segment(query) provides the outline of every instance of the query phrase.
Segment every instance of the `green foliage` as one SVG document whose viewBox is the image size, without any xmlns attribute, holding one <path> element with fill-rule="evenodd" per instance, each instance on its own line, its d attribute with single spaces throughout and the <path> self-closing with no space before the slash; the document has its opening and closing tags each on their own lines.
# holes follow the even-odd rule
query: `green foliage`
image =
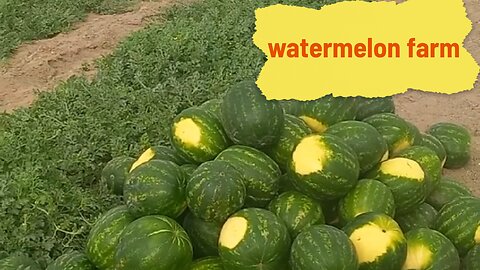
<svg viewBox="0 0 480 270">
<path fill-rule="evenodd" d="M 31 254 L 41 262 L 48 262 L 65 251 L 75 249 L 80 250 L 84 247 L 86 234 L 97 216 L 118 202 L 118 198 L 108 196 L 98 181 L 101 170 L 107 161 L 116 156 L 123 155 L 137 156 L 147 147 L 152 145 L 167 144 L 167 130 L 170 122 L 177 113 L 191 105 L 198 105 L 211 98 L 220 96 L 229 86 L 238 81 L 255 77 L 263 64 L 264 56 L 251 40 L 254 29 L 254 8 L 280 2 L 271 0 L 205 0 L 188 7 L 174 8 L 166 16 L 166 21 L 151 26 L 131 36 L 113 54 L 99 63 L 99 72 L 93 83 L 81 78 L 73 78 L 51 92 L 42 93 L 32 107 L 18 110 L 10 115 L 0 115 L 0 221 L 0 254 L 20 251 Z M 334 1 L 306 0 L 280 1 L 311 7 L 317 7 Z M 53 19 L 55 15 L 42 11 Z M 61 5 L 68 5 L 69 1 L 63 1 Z"/>
</svg>

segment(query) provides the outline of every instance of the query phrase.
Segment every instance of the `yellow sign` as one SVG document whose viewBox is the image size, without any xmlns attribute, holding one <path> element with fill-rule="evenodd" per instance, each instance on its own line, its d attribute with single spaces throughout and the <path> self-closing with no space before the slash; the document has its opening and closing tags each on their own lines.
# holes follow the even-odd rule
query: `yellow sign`
<svg viewBox="0 0 480 270">
<path fill-rule="evenodd" d="M 450 94 L 472 89 L 477 78 L 480 68 L 472 56 L 463 46 L 463 41 L 472 28 L 472 23 L 466 16 L 466 11 L 462 0 L 411 0 L 398 4 L 391 2 L 378 2 L 346 1 L 322 7 L 320 10 L 279 4 L 256 10 L 256 32 L 253 37 L 254 43 L 267 55 L 268 60 L 262 70 L 257 81 L 258 86 L 268 99 L 287 99 L 310 100 L 330 94 L 337 96 L 349 96 L 382 97 L 405 92 L 410 88 L 424 91 Z"/>
</svg>

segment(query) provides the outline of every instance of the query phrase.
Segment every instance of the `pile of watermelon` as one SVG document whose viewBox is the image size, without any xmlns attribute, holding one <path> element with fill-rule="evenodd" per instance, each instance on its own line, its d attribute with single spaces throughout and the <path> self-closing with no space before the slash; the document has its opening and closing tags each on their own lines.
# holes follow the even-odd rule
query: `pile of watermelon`
<svg viewBox="0 0 480 270">
<path fill-rule="evenodd" d="M 113 193 L 122 196 L 124 203 L 101 215 L 92 228 L 85 249 L 62 255 L 46 269 L 186 270 L 190 269 L 231 270 L 269 269 L 316 270 L 354 269 L 391 270 L 426 269 L 437 270 L 480 270 L 480 199 L 461 183 L 442 175 L 443 168 L 456 169 L 464 167 L 470 160 L 470 134 L 464 127 L 451 123 L 436 123 L 424 132 L 396 114 L 392 98 L 348 98 L 328 96 L 312 101 L 284 101 L 266 100 L 253 81 L 244 81 L 234 85 L 224 96 L 184 110 L 174 119 L 170 129 L 171 147 L 155 146 L 148 149 L 136 159 L 129 157 L 116 157 L 109 162 L 102 172 L 102 179 Z M 27 257 L 9 257 L 0 262 L 0 269 L 37 269 Z M 15 263 L 24 264 L 25 268 L 1 268 Z"/>
</svg>

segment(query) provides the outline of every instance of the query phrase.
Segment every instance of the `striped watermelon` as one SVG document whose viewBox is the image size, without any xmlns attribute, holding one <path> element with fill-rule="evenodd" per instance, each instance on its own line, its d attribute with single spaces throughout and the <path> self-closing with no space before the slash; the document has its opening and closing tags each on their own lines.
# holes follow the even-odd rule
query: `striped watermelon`
<svg viewBox="0 0 480 270">
<path fill-rule="evenodd" d="M 352 221 L 346 225 L 343 229 L 354 244 L 361 270 L 370 270 L 401 269 L 407 255 L 407 243 L 405 237 L 397 223 L 389 216 L 380 213 L 370 212 L 359 215 Z"/>
<path fill-rule="evenodd" d="M 325 219 L 327 225 L 331 225 L 336 227 L 340 227 L 339 209 L 338 208 L 339 200 L 323 200 L 325 201 L 320 201 Z"/>
<path fill-rule="evenodd" d="M 405 236 L 407 240 L 407 257 L 402 269 L 434 270 L 460 270 L 460 260 L 458 252 L 448 238 L 447 238 L 439 232 L 431 229 L 423 228 L 408 231 Z"/>
<path fill-rule="evenodd" d="M 339 201 L 339 205 L 338 210 L 341 224 L 345 225 L 347 223 L 353 220 L 358 215 L 368 212 L 374 212 L 383 213 L 392 217 L 395 215 L 395 207 L 393 194 L 387 186 L 379 181 L 370 179 L 363 179 L 358 182 L 355 188 Z"/>
<path fill-rule="evenodd" d="M 419 144 L 419 145 L 427 147 L 434 151 L 437 155 L 439 159 L 441 162 L 442 169 L 444 165 L 446 160 L 446 153 L 445 149 L 442 144 L 438 139 L 433 136 L 429 134 L 424 133 L 420 136 L 422 136 L 421 140 Z"/>
<path fill-rule="evenodd" d="M 182 224 L 192 242 L 194 254 L 196 258 L 207 256 L 214 256 L 218 255 L 218 240 L 222 224 L 214 222 L 208 222 L 201 219 L 189 212 L 186 216 Z"/>
<path fill-rule="evenodd" d="M 220 99 L 210 99 L 201 104 L 199 107 L 200 108 L 207 111 L 211 112 L 213 115 L 218 116 L 222 113 L 221 112 L 220 109 L 222 100 Z"/>
<path fill-rule="evenodd" d="M 186 209 L 185 182 L 185 175 L 179 166 L 172 162 L 160 160 L 150 160 L 133 170 L 129 175 L 125 184 L 124 191 L 124 200 L 130 212 L 136 217 L 156 214 L 169 216 L 173 218 L 177 217 Z"/>
<path fill-rule="evenodd" d="M 356 121 L 344 121 L 333 125 L 326 130 L 325 134 L 329 134 L 334 135 L 342 139 L 344 143 L 351 147 L 357 155 L 360 166 L 360 173 L 362 174 L 371 169 L 381 161 L 388 158 L 388 147 L 386 142 L 380 133 L 372 126 L 364 122 Z"/>
<path fill-rule="evenodd" d="M 46 270 L 96 270 L 95 266 L 89 261 L 85 254 L 77 251 L 73 251 L 65 254 L 59 257 L 52 263 L 48 266 Z"/>
<path fill-rule="evenodd" d="M 444 205 L 440 211 L 434 224 L 434 228 L 439 231 L 450 239 L 456 247 L 462 257 L 472 248 L 477 244 L 480 244 L 480 198 L 470 197 L 460 197 Z"/>
<path fill-rule="evenodd" d="M 432 206 L 426 203 L 424 203 L 413 209 L 409 212 L 399 216 L 396 216 L 395 219 L 401 228 L 403 232 L 407 232 L 414 229 L 421 228 L 433 228 L 433 225 L 438 213 L 438 211 Z"/>
<path fill-rule="evenodd" d="M 350 147 L 343 143 L 341 139 L 332 135 L 321 135 L 313 134 L 303 138 L 295 148 L 292 154 L 292 158 L 289 163 L 288 172 L 292 180 L 293 185 L 301 192 L 315 199 L 322 200 L 329 200 L 338 198 L 343 196 L 356 185 L 359 174 L 359 163 L 355 153 Z"/>
<path fill-rule="evenodd" d="M 269 211 L 257 208 L 245 208 L 232 215 L 223 225 L 219 239 L 219 253 L 225 269 L 232 270 L 255 269 L 259 270 L 264 269 L 286 270 L 291 241 L 287 228 L 281 220 L 276 215 Z"/>
<path fill-rule="evenodd" d="M 405 158 L 397 157 L 385 161 L 367 174 L 368 178 L 379 180 L 389 187 L 393 194 L 396 207 L 396 213 L 399 214 L 405 213 L 418 206 L 424 201 L 426 196 L 425 175 L 421 167 L 416 161 Z"/>
<path fill-rule="evenodd" d="M 254 148 L 240 145 L 235 145 L 226 149 L 219 154 L 215 160 L 225 161 L 229 163 L 243 175 L 243 179 L 246 189 L 246 194 L 245 207 L 257 207 L 264 208 L 277 194 L 279 189 L 281 172 L 279 166 L 266 154 Z"/>
<path fill-rule="evenodd" d="M 229 216 L 243 207 L 246 196 L 246 189 L 244 184 L 243 175 L 228 162 L 219 160 L 202 163 L 194 172 L 187 184 L 187 200 L 188 206 L 191 212 L 198 217 L 208 221 L 224 222 Z"/>
<path fill-rule="evenodd" d="M 460 168 L 465 166 L 470 159 L 471 151 L 470 147 L 471 141 L 471 137 L 468 130 L 464 127 L 456 124 L 450 123 L 445 123 L 441 122 L 443 123 L 438 123 L 430 127 L 427 132 L 431 135 L 435 137 L 441 142 L 445 149 L 446 153 L 446 160 L 444 166 L 445 168 L 454 169 Z"/>
<path fill-rule="evenodd" d="M 191 243 L 187 234 L 181 226 L 174 220 L 165 216 L 153 215 L 142 217 L 134 221 L 127 226 L 121 236 L 115 254 L 115 269 L 118 270 L 150 270 L 154 269 L 163 270 L 188 270 L 192 261 L 193 255 L 193 251 Z"/>
<path fill-rule="evenodd" d="M 395 113 L 395 106 L 392 96 L 387 97 L 373 98 L 357 97 L 357 110 L 355 119 L 362 120 L 370 116 L 381 113 Z"/>
<path fill-rule="evenodd" d="M 116 157 L 111 160 L 106 164 L 101 173 L 101 181 L 106 184 L 108 190 L 117 195 L 123 195 L 123 190 L 127 175 L 132 165 L 135 161 L 135 159 L 127 156 L 119 156 L 121 157 Z"/>
<path fill-rule="evenodd" d="M 426 200 L 427 204 L 428 203 L 438 210 L 439 210 L 447 203 L 459 197 L 466 196 L 472 196 L 472 193 L 465 185 L 447 177 L 442 177 L 440 181 L 429 195 Z"/>
<path fill-rule="evenodd" d="M 134 217 L 131 215 L 126 206 L 121 205 L 111 209 L 99 217 L 92 228 L 87 239 L 86 248 L 85 253 L 89 260 L 99 269 L 113 269 L 114 265 L 114 255 L 120 236 L 127 225 L 134 221 Z"/>
<path fill-rule="evenodd" d="M 157 146 L 153 146 L 144 151 L 136 161 L 131 165 L 130 172 L 142 164 L 147 162 L 151 160 L 164 160 L 173 162 L 178 165 L 186 164 L 188 162 L 187 159 L 173 149 L 166 146 L 159 145 Z"/>
<path fill-rule="evenodd" d="M 291 191 L 296 190 L 294 186 L 293 185 L 290 175 L 287 173 L 283 173 L 285 174 L 282 174 L 279 180 L 280 184 L 279 191 L 279 193 L 282 193 L 286 191 Z"/>
<path fill-rule="evenodd" d="M 180 166 L 184 173 L 186 178 L 187 183 L 189 179 L 198 166 L 194 164 L 184 164 Z"/>
<path fill-rule="evenodd" d="M 206 257 L 195 260 L 192 264 L 190 270 L 224 270 L 222 262 L 220 258 L 221 257 L 216 257 L 212 256 L 210 257 Z"/>
<path fill-rule="evenodd" d="M 325 220 L 321 206 L 318 202 L 301 193 L 294 191 L 288 191 L 281 194 L 270 202 L 267 209 L 277 215 L 285 224 L 293 240 L 303 229 L 315 224 L 324 224 Z"/>
<path fill-rule="evenodd" d="M 210 112 L 197 107 L 192 107 L 182 111 L 181 113 L 174 118 L 170 131 L 170 141 L 174 148 L 180 153 L 188 158 L 191 163 L 199 163 L 214 159 L 219 153 L 230 145 L 230 142 L 220 121 L 217 116 Z"/>
<path fill-rule="evenodd" d="M 352 243 L 344 232 L 334 227 L 327 225 L 314 225 L 301 232 L 295 239 L 292 244 L 289 263 L 291 270 L 304 270 L 335 269 L 354 270 L 358 269 L 358 260 L 355 249 Z"/>
<path fill-rule="evenodd" d="M 281 132 L 284 126 L 284 113 L 282 108 L 278 101 L 274 100 L 267 100 L 259 89 L 254 81 L 247 80 L 233 85 L 225 94 L 221 106 L 221 116 L 223 125 L 229 137 L 234 143 L 249 146 L 260 149 L 268 147 L 274 144 L 279 140 Z"/>
<path fill-rule="evenodd" d="M 270 147 L 265 151 L 272 159 L 276 161 L 282 170 L 285 170 L 288 164 L 289 159 L 290 159 L 295 146 L 297 145 L 302 138 L 310 134 L 311 134 L 311 129 L 306 125 L 304 121 L 297 117 L 287 114 L 286 113 L 284 123 L 284 127 L 281 133 L 279 141 Z"/>
<path fill-rule="evenodd" d="M 5 270 L 39 270 L 41 269 L 37 263 L 31 258 L 25 254 L 21 253 L 17 253 L 19 254 L 13 254 L 4 258 L 0 260 L 0 269 Z"/>
<path fill-rule="evenodd" d="M 480 269 L 480 244 L 477 244 L 471 249 L 469 251 L 466 256 L 465 256 L 462 264 L 463 268 L 461 269 L 466 270 L 476 270 Z"/>
<path fill-rule="evenodd" d="M 306 103 L 305 101 L 301 101 L 293 99 L 289 99 L 291 100 L 279 100 L 279 102 L 285 114 L 287 114 L 295 116 L 300 116 Z"/>
</svg>

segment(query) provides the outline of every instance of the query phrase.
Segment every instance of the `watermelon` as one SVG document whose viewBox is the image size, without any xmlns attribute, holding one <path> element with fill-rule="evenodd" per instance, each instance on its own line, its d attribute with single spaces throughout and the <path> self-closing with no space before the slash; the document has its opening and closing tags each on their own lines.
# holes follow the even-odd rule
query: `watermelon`
<svg viewBox="0 0 480 270">
<path fill-rule="evenodd" d="M 187 163 L 187 159 L 173 149 L 169 147 L 160 145 L 158 146 L 153 146 L 144 151 L 136 161 L 131 165 L 130 172 L 142 164 L 147 162 L 151 160 L 164 160 L 173 162 L 177 164 L 177 165 L 181 165 Z"/>
<path fill-rule="evenodd" d="M 287 173 L 285 173 L 281 175 L 279 181 L 279 193 L 282 193 L 286 191 L 290 191 L 295 190 L 295 187 L 294 187 L 291 179 L 289 174 Z"/>
<path fill-rule="evenodd" d="M 214 160 L 202 164 L 195 170 L 187 184 L 187 201 L 189 209 L 194 215 L 207 221 L 215 221 L 219 223 L 223 222 L 232 214 L 242 208 L 245 202 L 246 194 L 246 189 L 243 178 L 243 175 L 228 162 L 219 160 Z"/>
<path fill-rule="evenodd" d="M 213 256 L 209 256 L 211 257 L 206 257 L 195 260 L 192 264 L 190 270 L 224 270 L 222 262 L 220 258 L 221 257 Z"/>
<path fill-rule="evenodd" d="M 379 180 L 389 187 L 393 194 L 396 207 L 396 213 L 399 214 L 405 213 L 421 204 L 425 199 L 426 195 L 425 174 L 420 165 L 415 161 L 411 159 L 400 157 L 385 160 L 366 175 L 369 178 Z"/>
<path fill-rule="evenodd" d="M 111 209 L 98 218 L 92 228 L 88 236 L 87 240 L 85 253 L 89 260 L 99 269 L 113 269 L 114 265 L 114 255 L 120 236 L 127 225 L 134 221 L 134 217 L 131 215 L 126 206 L 122 205 Z"/>
<path fill-rule="evenodd" d="M 135 220 L 127 226 L 121 236 L 115 252 L 115 269 L 118 270 L 150 270 L 154 269 L 159 270 L 188 270 L 193 258 L 193 249 L 189 237 L 183 228 L 174 220 L 166 216 L 156 215 L 145 216 Z"/>
<path fill-rule="evenodd" d="M 422 137 L 420 142 L 418 145 L 424 146 L 429 148 L 435 152 L 441 162 L 442 169 L 444 165 L 446 160 L 446 153 L 445 149 L 442 144 L 438 139 L 433 136 L 429 134 L 424 133 L 420 135 Z"/>
<path fill-rule="evenodd" d="M 89 261 L 85 254 L 77 251 L 73 251 L 63 255 L 59 257 L 52 263 L 48 266 L 46 270 L 96 270 L 95 266 Z"/>
<path fill-rule="evenodd" d="M 428 129 L 427 133 L 428 133 L 436 138 L 441 142 L 445 149 L 446 153 L 446 159 L 444 167 L 450 169 L 456 169 L 464 167 L 470 159 L 471 151 L 470 147 L 471 141 L 471 137 L 469 131 L 464 127 L 456 124 L 450 123 L 445 123 L 443 122 L 435 124 Z"/>
<path fill-rule="evenodd" d="M 234 143 L 253 147 L 259 149 L 268 147 L 273 145 L 279 140 L 284 124 L 284 112 L 279 102 L 275 100 L 267 100 L 253 80 L 246 80 L 236 84 L 226 91 L 221 106 L 221 117 L 223 125 L 229 137 Z"/>
<path fill-rule="evenodd" d="M 229 163 L 243 175 L 243 178 L 246 189 L 246 194 L 245 207 L 257 207 L 264 208 L 277 194 L 279 189 L 281 172 L 279 166 L 266 154 L 252 147 L 239 145 L 234 145 L 224 150 L 217 156 L 215 160 L 225 161 Z"/>
<path fill-rule="evenodd" d="M 390 156 L 392 156 L 401 151 L 413 145 L 416 138 L 418 134 L 418 130 L 413 129 L 413 126 L 403 119 L 396 115 L 391 113 L 379 113 L 381 114 L 376 114 L 363 119 L 363 121 L 371 125 L 377 129 L 377 130 L 383 137 L 387 143 Z"/>
<path fill-rule="evenodd" d="M 395 215 L 395 207 L 393 194 L 386 185 L 376 180 L 368 179 L 361 179 L 354 189 L 349 192 L 346 196 L 340 199 L 338 209 L 341 224 L 345 225 L 347 223 L 353 220 L 358 215 L 368 212 L 374 212 L 383 213 L 392 217 Z"/>
<path fill-rule="evenodd" d="M 344 143 L 351 147 L 357 155 L 360 166 L 360 173 L 362 174 L 371 169 L 381 161 L 389 157 L 387 143 L 379 132 L 372 126 L 364 122 L 356 121 L 350 120 L 352 121 L 344 121 L 333 125 L 326 130 L 324 134 L 329 134 L 334 135 L 342 139 Z"/>
<path fill-rule="evenodd" d="M 409 269 L 428 270 L 432 269 L 439 270 L 460 270 L 460 260 L 458 252 L 448 238 L 447 238 L 439 232 L 431 229 L 422 228 L 412 230 L 405 234 L 407 241 L 407 256 L 402 269 Z"/>
<path fill-rule="evenodd" d="M 301 193 L 294 191 L 288 191 L 281 194 L 270 202 L 267 209 L 277 215 L 285 224 L 293 240 L 303 229 L 315 224 L 324 224 L 325 220 L 321 206 L 318 202 Z"/>
<path fill-rule="evenodd" d="M 395 106 L 392 96 L 387 97 L 373 98 L 357 97 L 357 108 L 356 115 L 355 119 L 362 120 L 368 117 L 376 114 L 385 113 L 395 113 Z"/>
<path fill-rule="evenodd" d="M 302 105 L 301 111 L 297 116 L 304 120 L 309 127 L 316 132 L 322 133 L 330 126 L 336 123 L 347 120 L 354 120 L 356 113 L 356 98 L 348 97 L 333 97 L 331 94 L 315 100 L 307 101 Z"/>
<path fill-rule="evenodd" d="M 135 159 L 127 156 L 120 156 L 114 158 L 107 163 L 103 169 L 101 173 L 101 182 L 105 183 L 110 192 L 117 195 L 123 195 L 123 190 L 127 175 L 132 165 L 135 161 Z"/>
<path fill-rule="evenodd" d="M 423 203 L 417 207 L 413 209 L 409 212 L 399 216 L 396 216 L 395 219 L 401 228 L 403 232 L 407 232 L 414 229 L 421 228 L 433 228 L 433 225 L 438 213 L 438 211 L 432 206 L 426 203 Z"/>
<path fill-rule="evenodd" d="M 460 197 L 444 205 L 439 212 L 436 220 L 434 224 L 434 228 L 443 234 L 453 242 L 462 257 L 476 244 L 480 244 L 480 198 L 470 197 Z"/>
<path fill-rule="evenodd" d="M 199 107 L 200 108 L 207 111 L 211 112 L 214 115 L 219 116 L 221 112 L 220 109 L 222 100 L 220 99 L 210 99 L 201 104 Z"/>
<path fill-rule="evenodd" d="M 462 264 L 463 268 L 461 269 L 466 270 L 476 270 L 480 269 L 480 244 L 477 244 L 471 249 L 469 251 L 466 256 L 465 256 Z"/>
<path fill-rule="evenodd" d="M 338 205 L 339 205 L 339 200 L 323 200 L 325 201 L 320 201 L 321 207 L 322 205 L 322 210 L 325 217 L 326 224 L 331 225 L 336 227 L 340 227 L 340 221 Z"/>
<path fill-rule="evenodd" d="M 364 270 L 368 270 L 373 269 L 377 270 L 394 269 L 401 269 L 407 255 L 407 243 L 404 235 L 397 223 L 389 216 L 380 213 L 370 212 L 359 215 L 352 221 L 346 225 L 343 229 L 349 237 L 355 247 L 359 263 L 359 269 Z"/>
<path fill-rule="evenodd" d="M 184 110 L 174 118 L 170 131 L 170 139 L 171 143 L 176 150 L 184 156 L 186 156 L 191 163 L 200 163 L 214 159 L 219 153 L 230 145 L 230 142 L 220 121 L 217 116 L 210 112 L 196 107 L 192 107 Z"/>
<path fill-rule="evenodd" d="M 284 127 L 281 133 L 279 141 L 264 151 L 276 162 L 277 162 L 281 169 L 285 170 L 288 164 L 289 159 L 290 159 L 295 146 L 297 145 L 302 138 L 310 134 L 311 134 L 311 129 L 306 125 L 304 121 L 297 117 L 287 114 L 286 113 L 284 123 Z"/>
<path fill-rule="evenodd" d="M 427 198 L 426 201 L 428 203 L 438 210 L 439 210 L 447 203 L 459 197 L 466 196 L 472 196 L 472 192 L 465 185 L 450 178 L 446 177 L 442 177 L 441 179 Z"/>
<path fill-rule="evenodd" d="M 184 173 L 187 181 L 187 183 L 189 179 L 198 166 L 194 164 L 184 164 L 180 166 Z"/>
<path fill-rule="evenodd" d="M 356 185 L 359 174 L 359 163 L 354 151 L 339 138 L 335 136 L 327 134 L 323 135 L 313 134 L 303 138 L 295 148 L 292 154 L 292 158 L 289 163 L 288 170 L 293 184 L 298 190 L 315 199 L 322 200 L 330 200 L 342 197 Z"/>
<path fill-rule="evenodd" d="M 228 219 L 223 225 L 220 234 L 218 246 L 220 255 L 225 269 L 232 270 L 254 269 L 271 270 L 284 270 L 288 269 L 288 258 L 291 241 L 287 228 L 283 222 L 273 213 L 264 209 L 256 208 L 245 208 L 232 215 Z"/>
<path fill-rule="evenodd" d="M 421 143 L 422 139 L 422 134 L 418 128 L 412 123 L 408 121 L 406 121 L 413 135 L 413 145 L 419 145 Z"/>
<path fill-rule="evenodd" d="M 412 146 L 402 151 L 395 155 L 395 157 L 402 157 L 410 159 L 416 161 L 421 167 L 425 174 L 425 187 L 427 196 L 431 192 L 438 183 L 441 177 L 442 169 L 440 160 L 434 151 L 429 148 L 422 146 Z"/>
<path fill-rule="evenodd" d="M 194 256 L 198 258 L 206 256 L 214 256 L 218 255 L 218 249 L 217 245 L 220 232 L 222 224 L 214 222 L 208 222 L 201 219 L 189 212 L 186 216 L 183 222 L 183 227 L 186 231 L 190 238 L 193 246 Z"/>
<path fill-rule="evenodd" d="M 307 102 L 298 100 L 292 99 L 289 100 L 280 100 L 279 102 L 285 114 L 294 115 L 292 116 L 297 116 L 301 115 L 303 108 Z"/>
<path fill-rule="evenodd" d="M 0 260 L 0 269 L 5 270 L 39 270 L 41 269 L 37 263 L 31 258 L 25 254 L 21 253 L 16 253 L 18 254 L 13 254 L 4 258 Z"/>
<path fill-rule="evenodd" d="M 169 216 L 175 219 L 187 208 L 185 190 L 185 175 L 179 166 L 172 162 L 160 160 L 151 160 L 138 167 L 130 173 L 125 184 L 124 191 L 124 200 L 130 212 L 136 217 L 156 214 Z"/>
<path fill-rule="evenodd" d="M 352 243 L 344 232 L 334 227 L 327 225 L 314 225 L 301 232 L 295 239 L 292 244 L 289 263 L 291 270 L 301 270 L 336 269 L 355 270 L 359 268 L 358 261 L 355 249 Z"/>
</svg>

